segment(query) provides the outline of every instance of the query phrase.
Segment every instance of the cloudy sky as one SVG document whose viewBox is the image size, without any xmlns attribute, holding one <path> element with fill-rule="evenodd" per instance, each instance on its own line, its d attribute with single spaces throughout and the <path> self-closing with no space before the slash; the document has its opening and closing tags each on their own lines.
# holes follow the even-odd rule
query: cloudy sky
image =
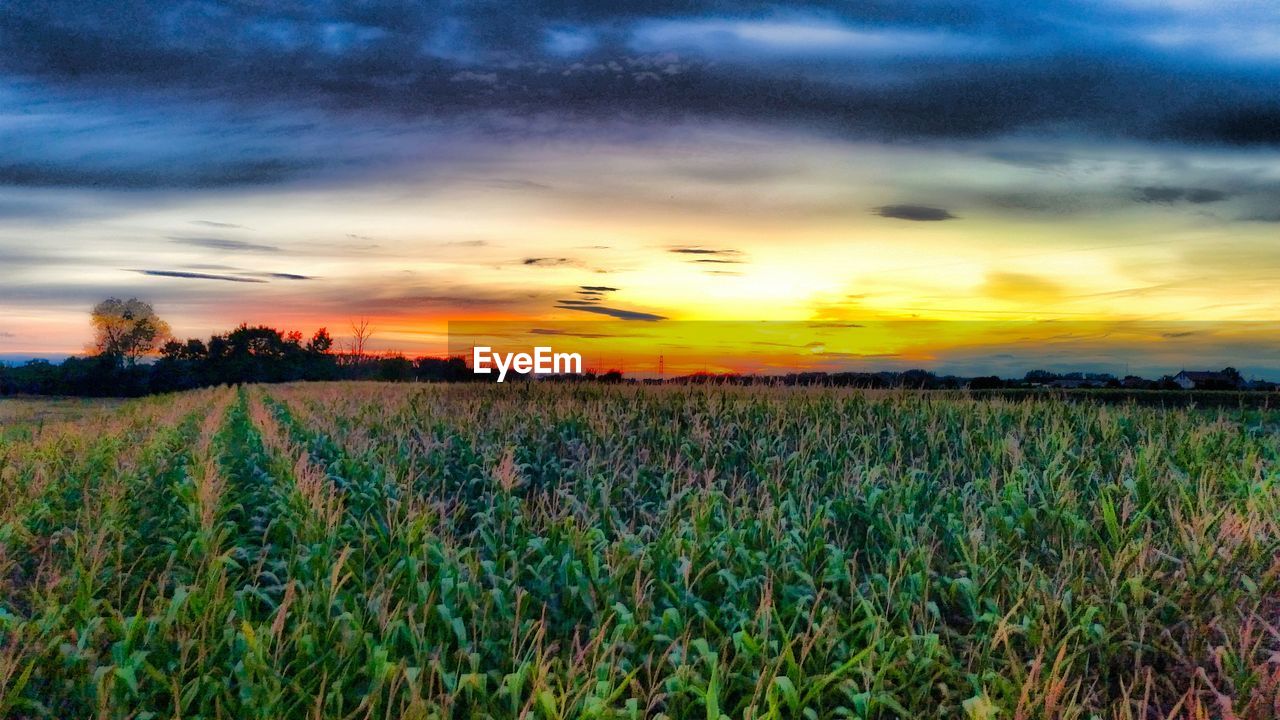
<svg viewBox="0 0 1280 720">
<path fill-rule="evenodd" d="M 672 2 L 182 2 L 31 0 L 0 4 L 0 353 L 76 352 L 89 340 L 87 309 L 106 295 L 147 298 L 181 335 L 200 336 L 246 321 L 343 332 L 352 317 L 371 317 L 380 347 L 439 353 L 447 320 L 847 320 L 888 318 L 1185 321 L 1280 320 L 1280 5 L 1270 1 L 1128 0 L 975 3 L 958 0 L 874 0 L 856 3 Z"/>
</svg>

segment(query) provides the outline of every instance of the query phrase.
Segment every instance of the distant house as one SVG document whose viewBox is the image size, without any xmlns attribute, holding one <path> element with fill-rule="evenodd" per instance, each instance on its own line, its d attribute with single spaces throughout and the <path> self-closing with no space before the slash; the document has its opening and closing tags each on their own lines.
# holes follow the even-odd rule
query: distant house
<svg viewBox="0 0 1280 720">
<path fill-rule="evenodd" d="M 1183 389 L 1212 390 L 1239 390 L 1242 384 L 1242 379 L 1238 372 L 1231 368 L 1220 371 L 1182 371 L 1173 378 L 1174 382 Z"/>
</svg>

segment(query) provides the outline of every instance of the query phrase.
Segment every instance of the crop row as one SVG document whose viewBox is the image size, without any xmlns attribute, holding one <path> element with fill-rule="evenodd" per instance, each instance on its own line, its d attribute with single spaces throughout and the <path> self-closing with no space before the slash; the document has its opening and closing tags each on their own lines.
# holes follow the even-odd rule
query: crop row
<svg viewBox="0 0 1280 720">
<path fill-rule="evenodd" d="M 1274 414 L 971 398 L 965 395 L 804 389 L 518 385 L 408 386 L 350 383 L 220 389 L 130 403 L 101 422 L 9 432 L 0 450 L 0 584 L 0 717 L 387 717 L 698 718 L 890 717 L 1061 718 L 1271 717 L 1280 711 L 1280 441 Z"/>
</svg>

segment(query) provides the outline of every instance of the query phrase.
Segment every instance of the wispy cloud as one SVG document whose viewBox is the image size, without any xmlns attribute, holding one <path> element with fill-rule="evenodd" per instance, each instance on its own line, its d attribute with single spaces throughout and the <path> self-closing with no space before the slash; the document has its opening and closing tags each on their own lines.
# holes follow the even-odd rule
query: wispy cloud
<svg viewBox="0 0 1280 720">
<path fill-rule="evenodd" d="M 257 271 L 249 271 L 235 266 L 216 263 L 203 263 L 199 264 L 191 264 L 183 266 L 189 270 L 202 271 L 213 270 L 223 272 L 217 273 L 242 277 L 298 281 L 312 280 L 319 279 L 315 276 L 285 272 Z"/>
<path fill-rule="evenodd" d="M 132 272 L 150 276 L 186 279 L 220 281 L 242 283 L 266 283 L 267 281 L 262 279 L 232 275 L 224 275 L 194 272 L 145 269 L 137 269 Z"/>
<path fill-rule="evenodd" d="M 244 276 L 273 279 L 297 281 L 313 280 L 317 278 L 313 276 L 292 273 L 278 272 L 241 272 L 236 275 Z"/>
<path fill-rule="evenodd" d="M 1229 193 L 1220 190 L 1201 188 L 1170 186 L 1145 186 L 1134 189 L 1139 202 L 1147 203 L 1168 204 L 1183 202 L 1194 204 L 1206 204 L 1220 202 L 1229 198 Z"/>
<path fill-rule="evenodd" d="M 549 267 L 558 267 L 574 265 L 577 262 L 569 258 L 561 257 L 527 257 L 522 260 L 522 264 L 526 266 Z"/>
<path fill-rule="evenodd" d="M 697 246 L 679 246 L 667 249 L 670 253 L 687 256 L 689 263 L 707 265 L 738 265 L 745 263 L 743 251 L 734 249 L 712 248 Z M 706 271 L 710 274 L 718 274 L 725 275 L 738 274 L 725 271 Z"/>
<path fill-rule="evenodd" d="M 607 293 L 615 292 L 619 289 L 608 286 L 580 286 L 580 289 L 573 292 L 581 298 L 574 300 L 562 300 L 561 302 L 568 304 L 596 304 L 603 300 Z"/>
<path fill-rule="evenodd" d="M 495 188 L 519 190 L 548 190 L 552 189 L 549 185 L 534 181 L 519 179 L 493 178 L 484 183 Z"/>
<path fill-rule="evenodd" d="M 1280 223 L 1280 212 L 1265 213 L 1265 212 L 1245 217 L 1243 220 L 1249 222 L 1274 223 Z"/>
<path fill-rule="evenodd" d="M 604 315 L 622 320 L 645 321 L 651 322 L 668 319 L 667 317 L 656 314 L 616 308 L 595 305 L 573 304 L 566 304 L 563 300 L 555 306 L 560 309 L 581 311 Z"/>
<path fill-rule="evenodd" d="M 741 256 L 741 251 L 732 249 L 715 249 L 696 246 L 681 246 L 669 248 L 669 252 L 677 254 L 693 255 Z"/>
<path fill-rule="evenodd" d="M 541 328 L 531 328 L 528 333 L 535 335 L 542 335 L 572 337 L 588 339 L 594 339 L 622 337 L 618 334 L 594 333 L 572 331 L 563 329 Z"/>
<path fill-rule="evenodd" d="M 984 294 L 995 299 L 1027 303 L 1045 307 L 1060 299 L 1065 295 L 1062 286 L 1052 280 L 1029 274 L 1005 272 L 989 273 L 982 287 Z"/>
<path fill-rule="evenodd" d="M 218 250 L 231 251 L 272 253 L 280 252 L 280 248 L 275 246 L 232 239 L 212 237 L 192 237 L 170 236 L 170 240 L 179 244 Z"/>
<path fill-rule="evenodd" d="M 893 219 L 922 222 L 932 222 L 956 219 L 956 216 L 946 209 L 931 206 L 910 204 L 895 204 L 881 206 L 874 208 L 873 213 L 881 217 Z"/>
</svg>

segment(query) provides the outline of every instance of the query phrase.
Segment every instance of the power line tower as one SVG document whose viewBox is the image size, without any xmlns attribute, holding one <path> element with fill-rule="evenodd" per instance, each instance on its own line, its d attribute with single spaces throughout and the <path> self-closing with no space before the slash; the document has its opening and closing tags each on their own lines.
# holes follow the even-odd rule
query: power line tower
<svg viewBox="0 0 1280 720">
<path fill-rule="evenodd" d="M 665 371 L 665 360 L 663 355 L 660 355 L 658 365 L 658 372 L 661 383 L 664 379 Z"/>
</svg>

